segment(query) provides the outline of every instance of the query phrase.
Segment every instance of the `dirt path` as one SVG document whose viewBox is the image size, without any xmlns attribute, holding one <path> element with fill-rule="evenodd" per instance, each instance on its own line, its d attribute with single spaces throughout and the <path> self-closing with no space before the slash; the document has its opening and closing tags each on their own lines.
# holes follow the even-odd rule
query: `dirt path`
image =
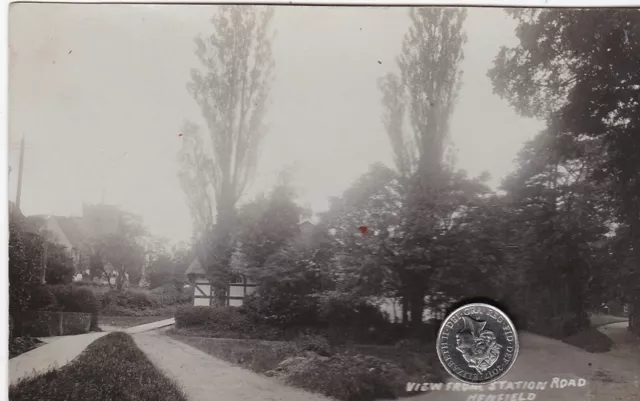
<svg viewBox="0 0 640 401">
<path fill-rule="evenodd" d="M 412 398 L 417 401 L 497 401 L 499 394 L 524 393 L 513 398 L 503 396 L 502 401 L 524 401 L 531 397 L 537 401 L 627 401 L 640 399 L 640 357 L 617 354 L 613 351 L 605 354 L 592 354 L 559 341 L 527 333 L 522 333 L 520 354 L 512 370 L 501 380 L 515 382 L 535 381 L 548 383 L 545 390 L 535 391 L 512 389 L 506 389 L 476 393 L 469 391 L 437 391 Z M 573 387 L 557 388 L 558 381 L 554 385 L 554 378 L 577 381 L 580 377 L 588 381 L 584 387 Z M 492 394 L 496 398 L 487 398 Z M 536 396 L 528 396 L 532 392 Z"/>
<path fill-rule="evenodd" d="M 147 355 L 150 359 L 164 374 L 173 379 L 182 386 L 190 401 L 253 401 L 257 400 L 266 401 L 330 401 L 325 397 L 316 395 L 284 385 L 276 380 L 254 373 L 213 357 L 196 349 L 157 332 L 147 332 L 134 335 L 136 343 Z"/>
</svg>

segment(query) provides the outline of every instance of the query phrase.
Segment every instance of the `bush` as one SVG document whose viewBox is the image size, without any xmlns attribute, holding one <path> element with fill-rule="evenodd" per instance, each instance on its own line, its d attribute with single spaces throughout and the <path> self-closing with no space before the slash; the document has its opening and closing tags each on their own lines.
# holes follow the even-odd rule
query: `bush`
<svg viewBox="0 0 640 401">
<path fill-rule="evenodd" d="M 131 309 L 138 310 L 154 308 L 161 306 L 159 301 L 152 296 L 151 296 L 149 292 L 145 290 L 133 289 L 128 289 L 124 291 L 110 291 L 103 295 L 101 303 L 102 309 L 106 309 L 114 306 Z"/>
<path fill-rule="evenodd" d="M 279 286 L 259 286 L 257 290 L 248 296 L 243 301 L 242 308 L 251 319 L 281 327 L 300 326 L 317 326 L 319 321 L 318 316 L 319 303 L 311 294 L 299 294 L 290 289 L 279 288 Z"/>
<path fill-rule="evenodd" d="M 322 356 L 329 356 L 333 354 L 332 348 L 327 338 L 323 336 L 318 335 L 306 334 L 302 334 L 295 340 L 296 348 L 299 352 L 303 352 L 308 351 L 315 353 Z"/>
<path fill-rule="evenodd" d="M 69 312 L 33 311 L 28 311 L 23 313 L 21 317 L 22 323 L 22 335 L 27 335 L 37 337 L 45 337 L 80 334 L 88 333 L 91 328 L 92 315 L 87 313 Z"/>
<path fill-rule="evenodd" d="M 408 377 L 400 368 L 393 364 L 372 356 L 358 355 L 352 356 L 336 355 L 330 358 L 320 357 L 299 357 L 289 358 L 280 363 L 277 369 L 278 374 L 289 383 L 310 391 L 324 394 L 342 401 L 371 401 L 377 399 L 395 399 L 404 393 Z"/>
<path fill-rule="evenodd" d="M 31 297 L 27 305 L 27 309 L 31 311 L 46 311 L 59 309 L 58 303 L 55 295 L 53 290 L 51 286 L 41 285 L 37 285 L 32 288 L 31 293 Z"/>
<path fill-rule="evenodd" d="M 320 304 L 320 312 L 319 317 L 326 323 L 347 327 L 354 326 L 366 328 L 380 326 L 384 326 L 390 323 L 388 316 L 377 307 L 362 301 L 336 298 L 324 298 Z"/>
<path fill-rule="evenodd" d="M 51 401 L 122 400 L 155 400 L 186 401 L 186 397 L 176 384 L 160 373 L 135 344 L 131 336 L 121 332 L 108 334 L 92 343 L 77 359 L 62 367 L 34 377 L 22 380 L 9 388 L 9 399 L 16 401 L 46 400 Z"/>
<path fill-rule="evenodd" d="M 97 327 L 98 323 L 98 315 L 100 308 L 100 303 L 94 292 L 87 288 L 78 288 L 72 285 L 61 285 L 57 286 L 48 286 L 56 301 L 56 309 L 65 312 L 75 312 L 88 313 L 92 315 L 91 328 Z"/>
<path fill-rule="evenodd" d="M 175 313 L 175 307 L 163 307 L 155 309 L 132 309 L 116 306 L 110 306 L 100 312 L 102 316 L 123 316 L 134 317 L 157 316 L 173 316 Z"/>
<path fill-rule="evenodd" d="M 150 292 L 154 299 L 160 304 L 165 306 L 169 306 L 173 305 L 191 303 L 192 301 L 193 295 L 192 291 L 186 291 L 182 289 L 178 289 L 175 284 L 168 284 L 163 286 L 152 289 Z"/>
<path fill-rule="evenodd" d="M 247 316 L 235 307 L 228 306 L 224 307 L 192 306 L 184 306 L 177 309 L 175 317 L 177 327 L 186 327 L 201 326 L 212 331 L 237 331 L 242 332 L 251 331 L 253 326 Z"/>
<path fill-rule="evenodd" d="M 27 336 L 23 337 L 17 337 L 9 340 L 8 349 L 9 347 L 9 357 L 10 359 L 34 349 L 39 346 L 45 344 L 41 341 Z"/>
</svg>

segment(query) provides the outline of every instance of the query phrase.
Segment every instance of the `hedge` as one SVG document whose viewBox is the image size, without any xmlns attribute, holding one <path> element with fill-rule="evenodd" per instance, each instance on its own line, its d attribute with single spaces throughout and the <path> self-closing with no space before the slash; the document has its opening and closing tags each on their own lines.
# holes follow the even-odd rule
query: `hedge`
<svg viewBox="0 0 640 401">
<path fill-rule="evenodd" d="M 252 324 L 248 317 L 240 312 L 237 308 L 229 306 L 223 307 L 195 306 L 184 306 L 178 308 L 175 315 L 176 324 L 177 328 L 193 326 L 202 326 L 213 330 L 228 331 L 248 331 L 252 329 Z"/>
<path fill-rule="evenodd" d="M 92 315 L 87 313 L 62 312 L 42 311 L 26 311 L 21 314 L 22 326 L 23 332 L 35 337 L 45 337 L 81 334 L 89 332 L 91 328 Z"/>
<path fill-rule="evenodd" d="M 45 330 L 40 327 L 50 324 L 42 322 L 36 323 L 41 318 L 34 318 L 33 312 L 58 312 L 88 314 L 90 317 L 90 328 L 95 328 L 98 324 L 98 315 L 100 307 L 99 300 L 91 290 L 87 288 L 78 288 L 72 285 L 36 285 L 30 288 L 31 296 L 25 310 L 18 312 L 16 311 L 12 317 L 15 325 L 14 329 L 17 336 L 26 335 L 39 335 L 30 333 L 31 329 L 41 332 Z M 79 331 L 75 329 L 67 329 L 62 331 Z M 50 321 L 50 317 L 43 318 L 46 321 Z"/>
</svg>

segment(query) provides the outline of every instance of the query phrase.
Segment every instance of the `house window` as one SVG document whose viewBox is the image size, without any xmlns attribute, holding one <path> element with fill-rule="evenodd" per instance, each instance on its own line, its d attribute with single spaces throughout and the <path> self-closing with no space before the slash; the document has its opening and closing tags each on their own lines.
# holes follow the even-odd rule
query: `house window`
<svg viewBox="0 0 640 401">
<path fill-rule="evenodd" d="M 231 279 L 230 284 L 244 284 L 244 281 L 242 276 L 240 275 L 236 275 Z"/>
</svg>

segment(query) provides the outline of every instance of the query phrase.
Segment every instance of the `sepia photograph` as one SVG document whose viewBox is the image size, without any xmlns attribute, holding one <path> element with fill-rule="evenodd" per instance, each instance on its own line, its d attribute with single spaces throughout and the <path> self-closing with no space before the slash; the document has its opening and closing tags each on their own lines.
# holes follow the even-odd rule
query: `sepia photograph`
<svg viewBox="0 0 640 401">
<path fill-rule="evenodd" d="M 9 399 L 13 401 L 256 401 L 365 401 L 403 399 L 427 401 L 640 401 L 640 9 L 624 8 L 373 7 L 242 5 L 13 3 L 9 9 L 8 88 L 8 157 Z"/>
</svg>

